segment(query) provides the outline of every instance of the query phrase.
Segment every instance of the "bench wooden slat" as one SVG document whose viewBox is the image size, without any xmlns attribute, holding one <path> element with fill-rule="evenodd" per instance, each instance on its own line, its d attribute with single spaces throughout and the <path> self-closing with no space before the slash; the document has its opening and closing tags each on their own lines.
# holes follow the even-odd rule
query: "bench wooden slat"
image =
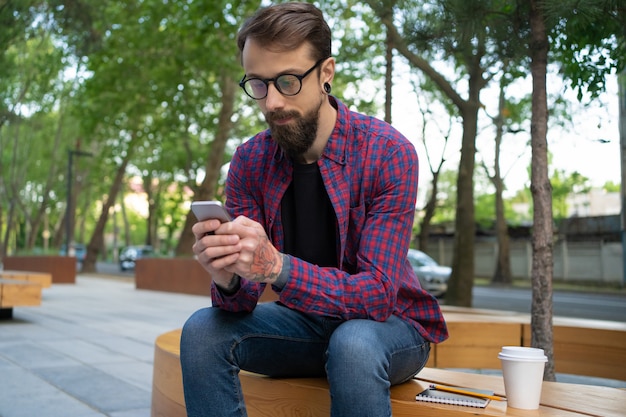
<svg viewBox="0 0 626 417">
<path fill-rule="evenodd" d="M 626 323 L 589 321 L 579 320 L 580 327 L 574 327 L 570 321 L 555 321 L 553 328 L 553 343 L 555 367 L 556 372 L 599 377 L 626 381 Z M 531 326 L 524 324 L 523 329 L 524 346 L 530 346 L 531 336 Z M 599 327 L 591 327 L 595 325 Z"/>
<path fill-rule="evenodd" d="M 460 318 L 450 320 L 446 317 L 450 338 L 435 347 L 436 353 L 435 365 L 439 368 L 461 368 L 468 367 L 467 363 L 471 363 L 473 368 L 500 369 L 500 362 L 497 356 L 501 346 L 508 345 L 520 346 L 522 338 L 522 323 L 510 322 L 493 322 L 466 320 Z"/>
<path fill-rule="evenodd" d="M 41 304 L 41 292 L 42 288 L 39 284 L 25 281 L 11 280 L 0 278 L 0 319 L 11 319 L 13 316 L 13 308 L 19 306 L 37 306 Z"/>
<path fill-rule="evenodd" d="M 450 338 L 435 347 L 435 360 L 431 367 L 444 368 L 475 368 L 500 369 L 500 364 L 497 355 L 501 346 L 508 345 L 531 346 L 531 330 L 530 315 L 520 313 L 473 309 L 464 307 L 442 306 L 442 310 L 450 331 Z M 592 376 L 626 381 L 626 323 L 609 321 L 555 317 L 553 321 L 553 342 L 555 367 L 557 372 L 570 374 Z M 520 326 L 521 335 L 517 341 L 515 337 L 516 330 L 514 326 Z"/>
<path fill-rule="evenodd" d="M 0 278 L 8 279 L 13 280 L 19 280 L 31 282 L 36 283 L 40 285 L 44 288 L 49 288 L 52 284 L 52 276 L 50 273 L 27 271 L 5 270 L 0 271 Z"/>
<path fill-rule="evenodd" d="M 26 282 L 17 280 L 0 279 L 0 307 L 7 308 L 18 306 L 39 306 L 41 303 L 41 286 L 35 283 Z"/>
</svg>

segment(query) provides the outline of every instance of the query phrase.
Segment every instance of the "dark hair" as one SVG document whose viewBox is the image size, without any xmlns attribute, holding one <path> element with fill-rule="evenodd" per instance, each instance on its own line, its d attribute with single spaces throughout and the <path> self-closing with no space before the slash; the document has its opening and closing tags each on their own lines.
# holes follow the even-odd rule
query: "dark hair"
<svg viewBox="0 0 626 417">
<path fill-rule="evenodd" d="M 291 2 L 269 6 L 259 10 L 243 24 L 238 34 L 237 41 L 239 51 L 242 52 L 247 38 L 253 38 L 268 48 L 272 48 L 281 51 L 288 51 L 296 49 L 306 42 L 310 43 L 312 47 L 312 59 L 316 61 L 331 56 L 331 34 L 330 29 L 321 11 L 311 4 L 300 2 Z"/>
</svg>

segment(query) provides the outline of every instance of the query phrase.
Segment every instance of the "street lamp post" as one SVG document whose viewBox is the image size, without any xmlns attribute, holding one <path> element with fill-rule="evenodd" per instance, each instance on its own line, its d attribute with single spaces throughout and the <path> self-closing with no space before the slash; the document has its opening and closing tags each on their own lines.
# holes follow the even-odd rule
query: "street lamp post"
<svg viewBox="0 0 626 417">
<path fill-rule="evenodd" d="M 622 242 L 622 286 L 626 285 L 626 68 L 617 76 L 617 92 L 619 99 L 619 130 L 620 142 L 621 172 L 622 176 L 621 181 L 621 194 L 622 210 L 621 214 Z"/>
<path fill-rule="evenodd" d="M 67 184 L 66 222 L 66 256 L 71 256 L 75 255 L 73 240 L 74 212 L 72 193 L 73 185 L 73 156 L 93 156 L 93 154 L 91 153 L 78 150 L 74 150 L 68 149 L 68 161 Z"/>
</svg>

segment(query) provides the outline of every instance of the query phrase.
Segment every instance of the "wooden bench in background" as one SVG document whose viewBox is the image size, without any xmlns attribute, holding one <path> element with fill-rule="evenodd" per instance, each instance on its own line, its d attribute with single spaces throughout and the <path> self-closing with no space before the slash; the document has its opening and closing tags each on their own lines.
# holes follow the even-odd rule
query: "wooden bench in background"
<svg viewBox="0 0 626 417">
<path fill-rule="evenodd" d="M 51 287 L 52 283 L 52 274 L 45 272 L 22 271 L 12 270 L 2 270 L 0 273 L 0 278 L 12 280 L 18 280 L 31 282 L 39 284 L 43 288 L 47 288 Z"/>
<path fill-rule="evenodd" d="M 497 356 L 501 346 L 508 345 L 531 346 L 531 332 L 530 315 L 518 313 L 447 306 L 441 306 L 447 322 L 450 335 L 449 339 L 434 347 L 435 362 L 431 365 L 440 368 L 457 368 L 500 369 L 500 364 Z M 553 317 L 553 341 L 555 369 L 557 373 L 591 376 L 626 381 L 626 323 L 619 322 Z"/>
<path fill-rule="evenodd" d="M 626 323 L 609 321 L 576 319 L 555 317 L 553 321 L 553 345 L 556 371 L 569 374 L 592 376 L 626 381 Z M 523 342 L 524 346 L 530 346 L 531 334 L 531 328 L 530 323 L 523 323 Z M 626 415 L 626 403 L 624 403 L 624 415 Z"/>
<path fill-rule="evenodd" d="M 144 258 L 136 260 L 135 271 L 135 285 L 136 289 L 152 290 L 179 293 L 210 296 L 211 292 L 211 277 L 195 259 L 190 257 L 182 257 L 180 258 Z M 267 286 L 259 301 L 261 302 L 274 301 L 278 300 L 278 295 L 271 290 L 270 286 Z"/>
<path fill-rule="evenodd" d="M 136 289 L 141 289 L 210 296 L 210 278 L 208 274 L 196 260 L 190 257 L 188 258 L 144 258 L 136 260 L 134 272 Z"/>
<path fill-rule="evenodd" d="M 27 271 L 47 273 L 51 275 L 53 284 L 66 283 L 75 283 L 77 268 L 77 262 L 75 257 L 71 256 L 56 256 L 34 255 L 32 256 L 8 256 L 3 259 L 3 266 L 5 270 L 18 271 Z"/>
<path fill-rule="evenodd" d="M 503 381 L 501 377 L 431 368 L 424 368 L 413 381 L 392 387 L 391 393 L 393 417 L 426 416 L 446 417 L 479 415 L 494 416 L 558 416 L 565 417 L 578 415 L 599 416 L 623 416 L 626 399 L 626 391 L 614 388 L 550 382 L 544 382 L 540 410 L 527 411 L 507 408 L 506 402 L 492 401 L 485 409 L 418 402 L 414 399 L 416 394 L 432 383 L 465 387 L 489 389 L 500 395 L 504 395 Z M 294 416 L 329 417 L 330 403 L 327 381 L 323 378 L 300 378 L 276 379 L 242 371 L 240 376 L 249 417 L 290 417 Z M 186 417 L 182 386 L 182 377 L 179 359 L 180 330 L 175 330 L 157 337 L 155 348 L 152 401 L 152 417 Z"/>
<path fill-rule="evenodd" d="M 13 280 L 0 278 L 0 319 L 9 319 L 13 317 L 13 308 L 25 306 L 39 306 L 41 302 L 42 287 L 40 284 L 23 280 Z"/>
<path fill-rule="evenodd" d="M 13 308 L 25 306 L 37 306 L 41 305 L 42 289 L 51 287 L 52 281 L 52 274 L 44 272 L 23 271 L 15 270 L 0 270 L 0 319 L 9 319 L 13 317 Z"/>
<path fill-rule="evenodd" d="M 502 346 L 521 346 L 523 342 L 523 324 L 525 320 L 524 316 L 512 312 L 441 306 L 448 327 L 449 337 L 445 342 L 431 346 L 431 361 L 426 366 L 444 368 L 500 369 L 500 362 L 497 356 Z"/>
</svg>

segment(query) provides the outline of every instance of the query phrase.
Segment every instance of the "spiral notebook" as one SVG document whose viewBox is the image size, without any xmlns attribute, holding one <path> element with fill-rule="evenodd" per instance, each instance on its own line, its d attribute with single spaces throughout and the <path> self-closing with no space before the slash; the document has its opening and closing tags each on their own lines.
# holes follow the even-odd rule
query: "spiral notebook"
<svg viewBox="0 0 626 417">
<path fill-rule="evenodd" d="M 460 394 L 438 390 L 433 388 L 429 388 L 416 395 L 416 400 L 420 401 L 444 404 L 458 405 L 481 408 L 485 408 L 491 400 L 488 398 L 483 398 Z M 486 395 L 494 395 L 493 391 L 477 389 L 461 388 L 464 390 Z"/>
</svg>

